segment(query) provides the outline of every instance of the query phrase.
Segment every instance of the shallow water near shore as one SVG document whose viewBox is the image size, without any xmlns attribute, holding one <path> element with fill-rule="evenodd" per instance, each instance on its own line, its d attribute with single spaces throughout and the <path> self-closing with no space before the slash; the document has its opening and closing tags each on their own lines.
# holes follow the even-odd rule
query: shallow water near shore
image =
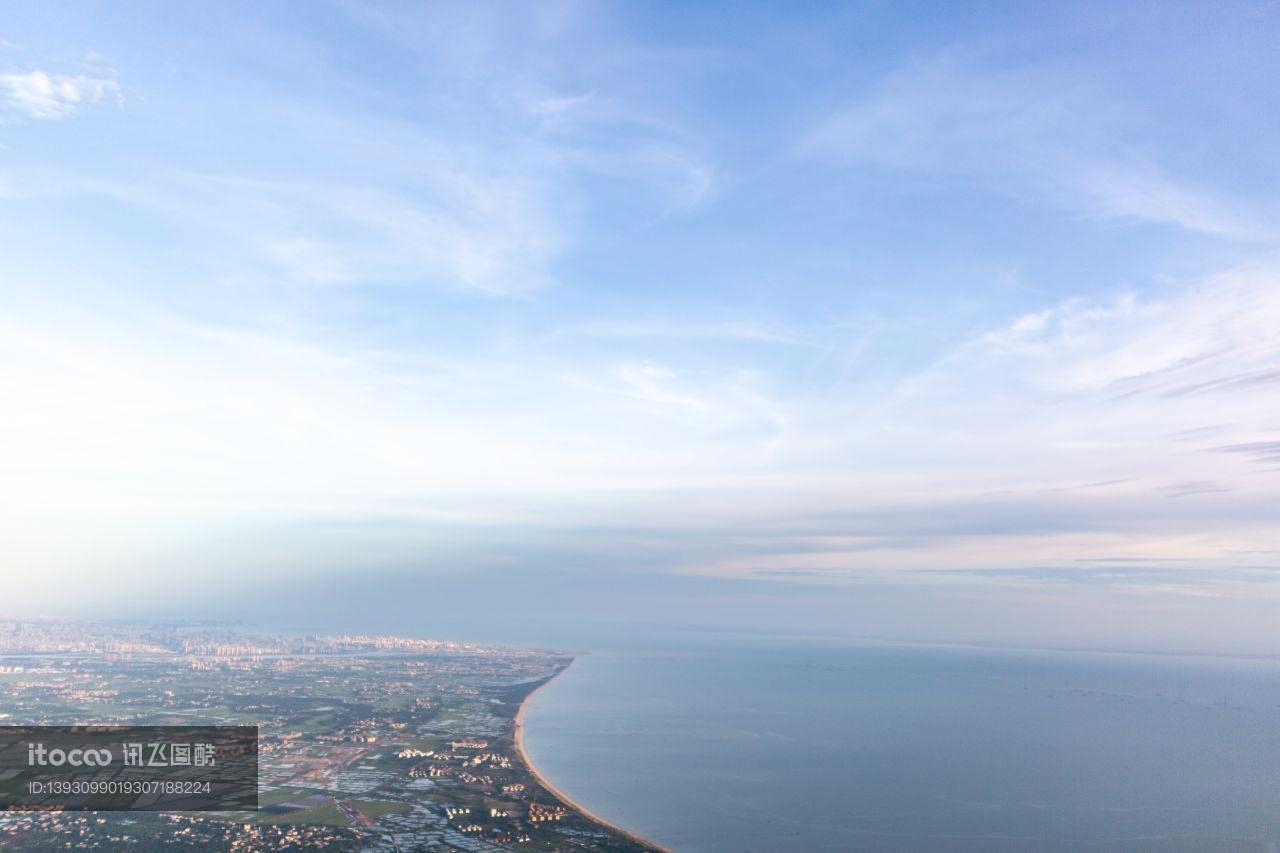
<svg viewBox="0 0 1280 853">
<path fill-rule="evenodd" d="M 814 642 L 625 652 L 586 655 L 534 697 L 527 712 L 525 742 L 532 761 L 566 794 L 605 818 L 678 850 L 1275 850 L 1280 837 L 1280 664 L 1274 661 L 843 644 Z"/>
</svg>

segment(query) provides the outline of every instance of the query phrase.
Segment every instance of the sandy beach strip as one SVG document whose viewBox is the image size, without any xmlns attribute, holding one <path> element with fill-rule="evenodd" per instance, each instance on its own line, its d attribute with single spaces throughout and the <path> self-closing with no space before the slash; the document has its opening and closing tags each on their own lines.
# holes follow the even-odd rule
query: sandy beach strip
<svg viewBox="0 0 1280 853">
<path fill-rule="evenodd" d="M 600 817 L 573 800 L 548 780 L 538 769 L 527 752 L 524 742 L 524 720 L 527 709 L 533 697 L 556 677 L 568 671 L 577 660 L 576 657 L 571 664 L 528 694 L 521 703 L 514 721 L 514 736 L 516 748 L 529 771 L 543 788 L 567 806 L 591 821 L 646 848 L 664 853 L 672 853 L 669 849 Z"/>
</svg>

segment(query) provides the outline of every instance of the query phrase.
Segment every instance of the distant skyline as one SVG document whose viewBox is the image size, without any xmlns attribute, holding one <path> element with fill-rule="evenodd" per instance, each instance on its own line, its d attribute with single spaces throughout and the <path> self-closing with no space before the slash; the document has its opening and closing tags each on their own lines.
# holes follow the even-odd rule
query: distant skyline
<svg viewBox="0 0 1280 853">
<path fill-rule="evenodd" d="M 1280 557 L 1280 13 L 1275 3 L 825 4 L 15 3 L 0 25 L 0 576 L 26 594 L 4 612 L 92 612 L 136 605 L 139 588 L 158 601 L 230 601 L 250 583 L 275 590 L 304 580 L 332 590 L 378 577 L 405 584 L 512 584 L 510 607 L 537 606 L 541 578 L 595 590 L 579 607 L 603 615 L 643 606 L 658 620 L 855 631 L 869 588 L 894 588 L 876 630 L 916 635 L 982 636 L 1007 608 L 1013 639 L 1034 640 L 1040 614 L 1078 602 L 1081 643 L 1116 639 L 1091 621 L 1111 605 L 1139 639 L 1184 648 L 1239 630 L 1232 648 L 1265 649 Z M 972 621 L 937 617 L 979 597 Z"/>
</svg>

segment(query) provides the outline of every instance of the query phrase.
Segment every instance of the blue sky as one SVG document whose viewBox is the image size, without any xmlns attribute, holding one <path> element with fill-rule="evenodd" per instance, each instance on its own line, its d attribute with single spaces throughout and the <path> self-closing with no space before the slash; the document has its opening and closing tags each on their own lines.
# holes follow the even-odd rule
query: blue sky
<svg viewBox="0 0 1280 853">
<path fill-rule="evenodd" d="M 249 578 L 274 582 L 367 575 L 615 578 L 617 584 L 754 584 L 762 599 L 867 582 L 1014 584 L 1035 594 L 1081 580 L 1159 595 L 1256 601 L 1280 555 L 1276 513 L 1280 456 L 1280 167 L 1280 61 L 1274 4 L 852 4 L 135 4 L 12 4 L 0 25 L 0 491 L 5 571 L 34 578 L 33 606 L 56 608 L 68 586 L 109 599 L 130 580 L 212 592 Z"/>
</svg>

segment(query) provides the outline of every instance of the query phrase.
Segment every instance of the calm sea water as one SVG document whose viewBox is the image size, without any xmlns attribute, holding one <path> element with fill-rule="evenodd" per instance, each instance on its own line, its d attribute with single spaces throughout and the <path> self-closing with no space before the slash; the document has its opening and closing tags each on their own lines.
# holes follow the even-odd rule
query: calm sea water
<svg viewBox="0 0 1280 853">
<path fill-rule="evenodd" d="M 957 850 L 1141 851 L 1280 850 L 1280 664 L 1235 660 L 796 643 L 749 646 L 712 643 L 696 649 L 589 654 L 537 695 L 528 713 L 526 739 L 534 763 L 568 794 L 601 815 L 681 851 Z"/>
</svg>

